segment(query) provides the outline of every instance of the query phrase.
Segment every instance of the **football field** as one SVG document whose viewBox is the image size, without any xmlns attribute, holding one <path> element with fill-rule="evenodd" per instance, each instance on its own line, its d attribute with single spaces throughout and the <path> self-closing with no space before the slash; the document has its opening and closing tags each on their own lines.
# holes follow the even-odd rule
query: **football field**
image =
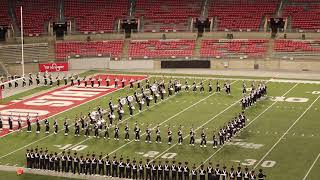
<svg viewBox="0 0 320 180">
<path fill-rule="evenodd" d="M 64 107 L 60 105 L 59 109 L 41 107 L 41 111 L 49 111 L 50 129 L 50 134 L 45 134 L 43 122 L 40 134 L 36 134 L 34 124 L 32 127 L 33 133 L 27 133 L 25 128 L 22 132 L 9 133 L 0 138 L 0 164 L 15 167 L 21 167 L 26 166 L 25 149 L 37 148 L 48 148 L 49 152 L 56 152 L 60 153 L 64 150 L 76 151 L 80 154 L 94 153 L 106 157 L 107 155 L 127 158 L 145 161 L 147 159 L 159 161 L 172 160 L 179 162 L 189 162 L 189 169 L 194 165 L 198 168 L 203 162 L 206 166 L 210 161 L 215 165 L 226 166 L 228 171 L 232 166 L 236 168 L 240 164 L 243 169 L 246 165 L 251 169 L 263 169 L 268 179 L 277 180 L 287 179 L 294 180 L 318 180 L 320 176 L 320 86 L 319 82 L 288 80 L 267 79 L 268 94 L 254 105 L 245 111 L 248 121 L 242 131 L 228 143 L 215 149 L 212 145 L 212 137 L 214 130 L 216 134 L 220 128 L 241 112 L 242 85 L 244 80 L 235 78 L 227 80 L 231 83 L 231 95 L 227 95 L 224 91 L 220 93 L 208 93 L 208 82 L 212 81 L 215 90 L 216 79 L 208 77 L 203 78 L 191 76 L 172 77 L 184 83 L 187 78 L 190 85 L 194 80 L 199 84 L 202 79 L 205 85 L 205 93 L 184 92 L 168 97 L 166 93 L 165 99 L 156 104 L 152 102 L 148 110 L 144 104 L 143 111 L 139 113 L 137 105 L 132 118 L 129 114 L 128 109 L 125 105 L 123 120 L 119 123 L 121 140 L 117 141 L 112 138 L 109 140 L 102 138 L 104 133 L 100 132 L 101 139 L 94 138 L 91 131 L 91 137 L 83 137 L 83 130 L 80 137 L 74 137 L 74 118 L 82 113 L 86 115 L 89 111 L 95 111 L 99 105 L 104 109 L 108 110 L 108 103 L 111 97 L 114 104 L 117 104 L 117 98 L 133 94 L 136 88 L 130 89 L 129 87 L 108 89 L 104 86 L 91 92 L 100 92 L 87 99 L 78 100 L 74 98 L 69 100 L 78 101 L 72 106 Z M 151 76 L 142 75 L 133 77 L 139 79 L 147 78 L 152 82 L 163 79 L 167 82 L 172 78 L 169 76 Z M 189 130 L 193 127 L 196 132 L 196 146 L 189 146 Z M 208 143 L 206 148 L 200 147 L 200 136 L 203 127 L 206 132 Z M 141 142 L 134 141 L 134 125 L 136 121 L 141 130 Z M 152 143 L 148 144 L 144 142 L 147 125 L 152 128 Z M 65 117 L 69 118 L 70 130 L 69 136 L 64 136 L 63 125 Z M 155 143 L 155 129 L 159 125 L 161 130 L 162 144 Z M 126 122 L 130 125 L 130 141 L 124 141 L 124 130 Z M 177 132 L 181 125 L 184 139 L 182 145 L 177 145 Z M 173 133 L 173 141 L 172 145 L 167 145 L 167 130 L 169 126 Z M 59 133 L 54 136 L 52 125 L 56 117 L 59 123 Z M 252 81 L 247 78 L 245 82 L 249 88 Z M 44 92 L 32 99 L 48 94 L 48 92 Z M 220 84 L 224 85 L 225 79 L 220 79 Z M 7 106 L 20 107 L 16 104 L 11 104 Z M 113 127 L 109 133 L 113 138 Z M 128 82 L 131 76 L 125 76 Z M 21 107 L 28 108 L 25 103 Z M 256 85 L 260 82 L 257 78 Z M 104 73 L 98 76 L 106 76 Z M 103 116 L 107 121 L 107 115 Z M 146 84 L 143 79 L 142 85 Z M 5 109 L 1 109 L 2 114 Z"/>
</svg>

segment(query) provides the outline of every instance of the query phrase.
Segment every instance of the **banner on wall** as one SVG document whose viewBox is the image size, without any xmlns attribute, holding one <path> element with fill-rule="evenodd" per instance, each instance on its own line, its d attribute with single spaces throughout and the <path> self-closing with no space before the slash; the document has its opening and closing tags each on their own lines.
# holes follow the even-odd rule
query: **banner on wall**
<svg viewBox="0 0 320 180">
<path fill-rule="evenodd" d="M 68 71 L 69 67 L 68 68 L 68 63 L 64 62 L 60 62 L 58 63 L 39 63 L 39 71 L 42 72 L 47 72 L 45 71 L 52 72 L 57 72 Z"/>
</svg>

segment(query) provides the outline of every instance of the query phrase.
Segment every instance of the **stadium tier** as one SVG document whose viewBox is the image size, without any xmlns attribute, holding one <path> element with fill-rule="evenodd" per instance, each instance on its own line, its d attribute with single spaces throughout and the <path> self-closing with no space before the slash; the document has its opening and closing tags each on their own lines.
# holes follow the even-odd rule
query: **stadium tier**
<svg viewBox="0 0 320 180">
<path fill-rule="evenodd" d="M 279 0 L 260 0 L 254 1 L 246 0 L 236 1 L 216 0 L 211 2 L 212 3 L 208 11 L 208 16 L 216 18 L 219 31 L 224 31 L 225 29 L 237 31 L 250 29 L 252 31 L 258 31 L 264 17 L 268 15 L 273 16 L 276 12 Z"/>
<path fill-rule="evenodd" d="M 0 1 L 0 26 L 3 25 L 9 25 L 10 23 L 10 19 L 8 15 L 8 5 L 7 1 Z"/>
<path fill-rule="evenodd" d="M 65 15 L 66 19 L 70 20 L 74 20 L 76 24 L 76 29 L 80 32 L 113 32 L 114 28 L 117 23 L 117 20 L 120 19 L 125 18 L 127 14 L 129 5 L 127 0 L 108 1 L 100 0 L 91 0 L 87 1 L 71 0 L 65 0 L 64 5 L 65 3 Z"/>
<path fill-rule="evenodd" d="M 136 2 L 135 13 L 135 17 L 143 17 L 144 25 L 144 31 L 146 32 L 155 30 L 156 31 L 174 31 L 172 30 L 181 31 L 186 31 L 190 21 L 188 18 L 192 17 L 197 19 L 200 15 L 202 2 L 198 0 L 155 0 L 157 1 L 151 0 L 139 0 Z"/>
<path fill-rule="evenodd" d="M 304 3 L 302 4 L 288 5 L 284 7 L 283 12 L 283 16 L 286 17 L 290 17 L 292 18 L 291 23 L 292 29 L 314 30 L 320 30 L 320 4 L 306 4 Z M 302 0 L 299 2 L 303 2 Z"/>
<path fill-rule="evenodd" d="M 84 42 L 57 42 L 56 45 L 56 59 L 59 60 L 63 60 L 73 56 L 88 57 L 106 56 L 119 57 L 122 49 L 123 44 L 123 40 L 112 40 L 110 41 L 106 41 Z"/>
<path fill-rule="evenodd" d="M 201 52 L 200 50 L 201 57 L 213 57 L 217 56 L 224 57 L 237 57 L 241 56 L 254 57 L 258 57 L 265 56 L 267 51 L 267 46 L 268 40 L 262 39 L 259 39 L 255 40 L 203 40 L 201 43 Z"/>
<path fill-rule="evenodd" d="M 193 56 L 193 52 L 195 47 L 195 40 L 134 40 L 130 42 L 129 51 L 129 56 L 133 58 L 142 58 L 146 57 L 151 58 L 161 58 L 182 57 L 189 57 Z"/>
<path fill-rule="evenodd" d="M 21 1 L 16 1 L 15 7 L 15 11 L 17 18 L 17 24 L 20 28 L 20 8 L 22 5 L 23 9 L 23 19 L 24 33 L 28 36 L 38 35 L 42 33 L 47 31 L 47 29 L 48 29 L 46 25 L 50 21 L 56 21 L 57 13 L 57 1 L 55 0 L 25 0 Z"/>
</svg>

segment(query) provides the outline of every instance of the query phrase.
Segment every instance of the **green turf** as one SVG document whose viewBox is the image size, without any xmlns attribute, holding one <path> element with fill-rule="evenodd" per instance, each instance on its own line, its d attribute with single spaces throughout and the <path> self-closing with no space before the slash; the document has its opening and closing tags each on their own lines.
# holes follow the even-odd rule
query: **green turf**
<svg viewBox="0 0 320 180">
<path fill-rule="evenodd" d="M 247 110 L 248 125 L 235 140 L 240 138 L 241 142 L 226 145 L 216 150 L 209 144 L 207 148 L 200 148 L 199 145 L 191 148 L 188 144 L 189 139 L 188 134 L 192 125 L 196 131 L 196 140 L 200 137 L 202 126 L 206 129 L 209 141 L 211 141 L 212 133 L 241 111 L 239 100 L 242 96 L 241 89 L 242 81 L 234 81 L 232 85 L 232 95 L 228 97 L 225 93 L 217 94 L 184 92 L 156 105 L 152 104 L 151 108 L 127 120 L 132 131 L 135 121 L 137 121 L 144 135 L 147 123 L 152 127 L 160 124 L 163 144 L 146 144 L 144 140 L 145 136 L 141 136 L 142 142 L 124 141 L 124 123 L 120 124 L 120 141 L 80 137 L 69 136 L 65 137 L 62 132 L 55 136 L 42 133 L 38 135 L 34 133 L 28 134 L 24 132 L 13 134 L 0 139 L 0 163 L 5 164 L 23 166 L 25 162 L 25 148 L 37 147 L 47 148 L 51 151 L 61 152 L 63 150 L 52 145 L 62 145 L 85 146 L 86 148 L 78 153 L 86 155 L 87 152 L 106 155 L 107 153 L 120 156 L 146 160 L 148 158 L 162 161 L 170 156 L 181 162 L 187 161 L 198 166 L 203 162 L 219 163 L 228 167 L 237 166 L 239 162 L 243 167 L 247 165 L 251 169 L 263 169 L 267 174 L 269 179 L 283 179 L 298 180 L 304 177 L 320 151 L 320 122 L 318 118 L 320 114 L 320 100 L 317 99 L 319 95 L 308 93 L 314 91 L 320 91 L 319 85 L 311 84 L 277 83 L 268 83 L 268 98 L 259 101 L 257 105 Z M 68 116 L 72 123 L 74 117 L 81 112 L 85 114 L 99 105 L 106 109 L 110 97 L 124 96 L 127 92 L 134 93 L 127 88 L 110 94 L 59 115 L 59 119 Z M 271 101 L 276 96 L 308 98 L 308 102 Z M 311 180 L 316 179 L 320 176 L 319 171 L 319 160 L 306 178 Z M 183 128 L 184 143 L 180 146 L 176 144 L 177 138 L 177 130 L 180 124 Z M 169 125 L 173 132 L 173 144 L 168 146 L 166 134 Z M 260 148 L 255 149 L 243 147 L 260 143 Z M 128 119 L 128 111 L 125 107 L 125 114 L 124 119 Z M 113 133 L 113 127 L 110 131 L 112 137 Z M 151 138 L 155 139 L 154 131 Z M 287 132 L 283 139 L 280 137 Z M 13 153 L 5 157 L 9 152 Z M 131 140 L 134 134 L 131 133 Z"/>
</svg>

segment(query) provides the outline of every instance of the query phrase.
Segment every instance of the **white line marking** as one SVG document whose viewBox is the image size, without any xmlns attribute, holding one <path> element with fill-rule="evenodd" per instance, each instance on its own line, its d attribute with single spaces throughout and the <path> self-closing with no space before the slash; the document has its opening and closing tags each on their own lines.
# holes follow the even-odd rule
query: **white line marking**
<svg viewBox="0 0 320 180">
<path fill-rule="evenodd" d="M 318 160 L 320 156 L 320 153 L 319 153 L 315 160 L 307 172 L 304 178 L 302 179 L 305 180 L 306 180 L 306 179 L 314 166 Z"/>
<path fill-rule="evenodd" d="M 287 130 L 278 140 L 269 150 L 258 162 L 254 167 L 253 169 L 254 169 L 267 157 L 270 153 L 279 143 L 282 139 L 294 126 L 305 114 L 314 104 L 320 97 L 319 95 L 309 106 L 296 120 Z"/>
<path fill-rule="evenodd" d="M 279 101 L 276 101 L 274 102 L 267 108 L 257 116 L 244 127 L 243 130 L 245 129 L 257 119 L 263 114 L 276 104 Z M 208 161 L 216 154 L 224 147 L 224 145 L 222 146 L 218 149 L 210 156 L 202 163 L 204 164 Z M 283 95 L 281 96 L 285 96 L 287 94 L 299 84 L 296 84 L 292 87 Z M 199 166 L 196 168 L 198 169 L 201 167 Z M 249 132 L 251 131 L 250 129 Z"/>
</svg>

